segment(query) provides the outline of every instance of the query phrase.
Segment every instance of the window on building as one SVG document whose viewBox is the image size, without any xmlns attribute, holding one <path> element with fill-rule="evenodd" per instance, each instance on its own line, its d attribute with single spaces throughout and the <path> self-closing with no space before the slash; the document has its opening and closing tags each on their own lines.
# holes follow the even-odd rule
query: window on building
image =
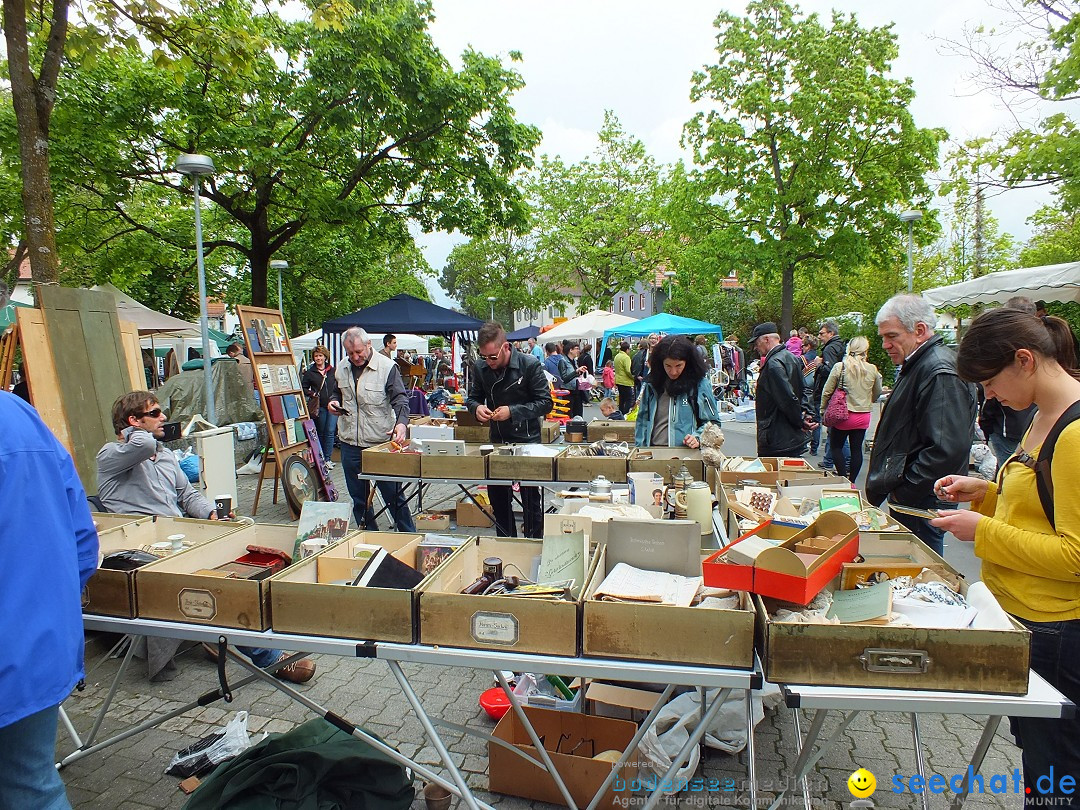
<svg viewBox="0 0 1080 810">
<path fill-rule="evenodd" d="M 646 295 L 642 292 L 639 296 L 639 309 L 644 312 L 646 308 Z"/>
<path fill-rule="evenodd" d="M 618 300 L 619 302 L 619 311 L 621 314 L 624 310 L 624 296 L 620 295 Z"/>
<path fill-rule="evenodd" d="M 635 311 L 635 296 L 632 294 L 628 296 L 629 302 L 629 311 L 631 312 Z"/>
<path fill-rule="evenodd" d="M 613 313 L 615 312 L 615 302 L 613 298 L 609 306 L 609 311 Z"/>
</svg>

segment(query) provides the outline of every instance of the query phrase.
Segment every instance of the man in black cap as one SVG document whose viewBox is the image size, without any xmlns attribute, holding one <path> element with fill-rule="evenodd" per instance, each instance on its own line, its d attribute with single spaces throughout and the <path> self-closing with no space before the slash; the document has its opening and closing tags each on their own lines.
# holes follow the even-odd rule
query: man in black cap
<svg viewBox="0 0 1080 810">
<path fill-rule="evenodd" d="M 757 429 L 757 451 L 759 456 L 790 457 L 800 456 L 805 452 L 808 436 L 806 431 L 815 427 L 804 407 L 803 364 L 780 341 L 779 330 L 774 322 L 766 322 L 754 327 L 749 346 L 758 352 L 761 358 L 755 398 Z"/>
</svg>

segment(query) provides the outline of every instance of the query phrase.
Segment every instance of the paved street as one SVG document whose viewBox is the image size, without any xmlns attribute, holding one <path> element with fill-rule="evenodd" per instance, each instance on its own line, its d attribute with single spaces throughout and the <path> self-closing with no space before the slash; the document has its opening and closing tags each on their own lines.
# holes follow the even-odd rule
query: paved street
<svg viewBox="0 0 1080 810">
<path fill-rule="evenodd" d="M 257 684 L 237 691 L 233 703 L 197 708 L 144 733 L 67 766 L 62 771 L 73 806 L 80 809 L 147 808 L 180 808 L 186 800 L 175 777 L 163 775 L 173 753 L 227 722 L 235 710 L 248 710 L 251 732 L 280 732 L 308 719 L 311 714 L 274 689 Z M 318 675 L 300 691 L 381 737 L 421 763 L 436 764 L 437 758 L 384 662 L 318 655 Z M 877 807 L 913 808 L 919 804 L 915 796 L 890 792 L 893 776 L 915 774 L 914 750 L 908 719 L 904 714 L 860 715 L 818 764 L 813 782 L 818 808 L 846 808 L 851 800 L 845 782 L 853 770 L 864 766 L 876 776 L 878 788 L 872 799 Z M 120 681 L 114 707 L 104 722 L 99 739 L 164 711 L 177 708 L 216 686 L 215 669 L 198 646 L 178 656 L 178 677 L 167 683 L 148 683 L 143 662 L 136 662 Z M 432 714 L 487 734 L 494 725 L 477 706 L 477 696 L 492 684 L 492 673 L 408 665 L 404 667 L 425 706 Z M 985 720 L 981 717 L 921 715 L 920 723 L 928 773 L 962 773 Z M 785 784 L 796 754 L 790 711 L 780 708 L 767 713 L 756 732 L 757 774 L 763 795 L 771 796 L 777 785 Z M 99 660 L 114 639 L 97 636 L 89 640 L 87 689 L 71 697 L 64 705 L 79 733 L 86 735 L 118 669 L 118 660 Z M 510 810 L 544 804 L 484 792 L 487 786 L 486 744 L 482 739 L 446 729 L 444 739 L 481 799 Z M 1019 766 L 1020 756 L 1003 722 L 986 757 L 983 774 L 1011 774 Z M 744 758 L 706 750 L 700 773 L 709 778 L 743 780 L 747 771 Z M 683 794 L 678 803 L 687 807 L 739 805 L 747 800 L 745 792 Z M 726 424 L 726 453 L 754 455 L 753 424 Z M 977 563 L 965 545 L 950 541 L 945 556 L 971 580 L 977 577 Z M 266 482 L 257 519 L 261 522 L 289 523 L 285 502 L 271 505 L 270 484 Z M 1017 795 L 974 795 L 966 806 L 981 808 L 1016 808 L 1023 804 Z M 256 476 L 240 477 L 239 513 L 250 514 Z M 61 728 L 57 756 L 69 753 L 74 746 Z M 946 808 L 951 794 L 931 797 L 931 808 Z M 334 473 L 340 493 L 346 493 L 340 467 Z M 231 663 L 230 671 L 239 677 L 241 668 Z M 811 718 L 803 714 L 804 732 Z M 422 797 L 413 806 L 423 807 Z"/>
</svg>

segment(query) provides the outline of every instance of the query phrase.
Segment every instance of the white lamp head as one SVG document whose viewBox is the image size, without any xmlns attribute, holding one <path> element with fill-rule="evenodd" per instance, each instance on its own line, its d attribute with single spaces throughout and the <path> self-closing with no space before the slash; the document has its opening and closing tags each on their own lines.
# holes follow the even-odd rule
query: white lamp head
<svg viewBox="0 0 1080 810">
<path fill-rule="evenodd" d="M 175 165 L 175 169 L 180 173 L 188 175 L 210 175 L 214 174 L 216 170 L 213 162 L 211 158 L 207 156 L 198 154 L 187 154 L 185 153 L 178 156 Z"/>
</svg>

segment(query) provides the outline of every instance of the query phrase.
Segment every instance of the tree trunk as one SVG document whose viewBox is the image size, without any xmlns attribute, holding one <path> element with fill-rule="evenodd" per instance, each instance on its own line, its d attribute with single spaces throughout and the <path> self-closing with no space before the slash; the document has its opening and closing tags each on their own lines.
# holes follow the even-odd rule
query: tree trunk
<svg viewBox="0 0 1080 810">
<path fill-rule="evenodd" d="M 795 265 L 786 263 L 782 269 L 782 304 L 780 330 L 781 341 L 786 341 L 793 324 L 793 293 L 795 269 Z"/>
<path fill-rule="evenodd" d="M 55 283 L 59 281 L 59 264 L 56 247 L 52 193 L 49 166 L 49 127 L 61 57 L 67 31 L 67 0 L 53 0 L 50 32 L 39 77 L 35 77 L 31 69 L 25 6 L 24 0 L 3 0 L 3 20 L 7 49 L 12 101 L 16 117 L 20 156 L 21 194 L 24 211 L 24 227 L 33 280 L 38 283 Z"/>
</svg>

